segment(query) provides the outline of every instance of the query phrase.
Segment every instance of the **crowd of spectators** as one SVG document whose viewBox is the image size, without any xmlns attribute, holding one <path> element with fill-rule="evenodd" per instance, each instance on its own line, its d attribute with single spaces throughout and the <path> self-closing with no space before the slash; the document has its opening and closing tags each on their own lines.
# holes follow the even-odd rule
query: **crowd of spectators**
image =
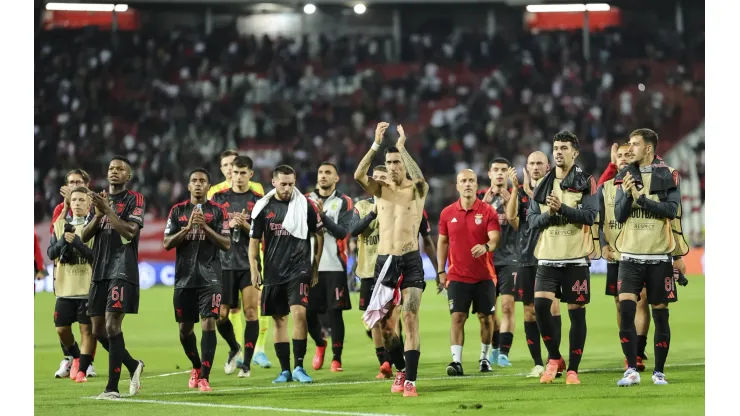
<svg viewBox="0 0 740 416">
<path fill-rule="evenodd" d="M 228 148 L 238 148 L 254 158 L 257 179 L 269 189 L 270 169 L 282 162 L 298 168 L 300 190 L 313 188 L 318 161 L 328 160 L 340 167 L 340 190 L 354 197 L 364 196 L 351 174 L 370 145 L 375 122 L 383 120 L 403 123 L 409 135 L 409 147 L 433 188 L 426 208 L 432 216 L 457 195 L 449 182 L 453 173 L 468 166 L 481 174 L 481 182 L 487 183 L 486 164 L 495 156 L 507 157 L 520 168 L 531 150 L 551 151 L 550 137 L 559 130 L 571 130 L 579 136 L 582 146 L 579 164 L 597 175 L 609 160 L 609 146 L 638 125 L 658 129 L 673 126 L 690 100 L 699 101 L 703 119 L 703 35 L 688 42 L 668 28 L 646 33 L 623 29 L 592 33 L 590 63 L 581 60 L 581 32 L 499 33 L 493 38 L 457 30 L 445 37 L 422 33 L 405 35 L 400 62 L 394 62 L 390 38 L 365 36 L 326 37 L 290 39 L 240 35 L 232 28 L 220 28 L 207 36 L 196 31 L 167 32 L 149 31 L 111 33 L 92 30 L 42 32 L 38 39 L 35 91 L 35 163 L 36 221 L 46 217 L 59 199 L 58 190 L 68 169 L 81 166 L 89 171 L 95 191 L 104 189 L 107 163 L 114 154 L 125 154 L 134 164 L 134 188 L 146 196 L 148 213 L 162 218 L 173 203 L 186 198 L 186 172 L 197 166 L 206 166 L 218 178 L 218 153 Z"/>
</svg>

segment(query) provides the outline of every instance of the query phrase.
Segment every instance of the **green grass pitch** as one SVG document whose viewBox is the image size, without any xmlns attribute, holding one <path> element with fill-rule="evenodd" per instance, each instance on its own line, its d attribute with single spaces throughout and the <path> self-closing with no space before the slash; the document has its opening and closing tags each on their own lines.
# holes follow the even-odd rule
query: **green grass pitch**
<svg viewBox="0 0 740 416">
<path fill-rule="evenodd" d="M 125 317 L 124 328 L 127 346 L 132 355 L 146 362 L 141 394 L 133 398 L 113 402 L 90 400 L 104 390 L 106 379 L 108 354 L 100 346 L 95 363 L 99 376 L 82 385 L 53 377 L 61 359 L 61 352 L 53 323 L 54 296 L 49 293 L 38 293 L 35 298 L 35 413 L 61 415 L 98 414 L 197 415 L 222 410 L 244 414 L 276 415 L 281 414 L 391 415 L 504 414 L 594 415 L 630 414 L 671 415 L 695 415 L 704 413 L 704 343 L 705 325 L 704 276 L 689 276 L 690 285 L 679 288 L 679 302 L 671 307 L 672 344 L 665 373 L 670 385 L 655 387 L 650 379 L 654 355 L 648 342 L 648 371 L 642 374 L 642 385 L 629 388 L 618 388 L 615 383 L 622 375 L 623 359 L 618 339 L 614 300 L 603 295 L 604 275 L 594 275 L 592 279 L 592 298 L 587 310 L 588 334 L 581 367 L 581 386 L 566 386 L 563 377 L 551 385 L 540 385 L 538 380 L 523 377 L 533 366 L 524 340 L 521 305 L 517 303 L 515 339 L 510 356 L 513 366 L 505 369 L 495 367 L 492 375 L 482 376 L 477 371 L 480 346 L 477 319 L 467 323 L 463 365 L 469 377 L 449 378 L 444 371 L 451 358 L 449 344 L 449 314 L 445 297 L 436 295 L 432 287 L 424 293 L 420 322 L 422 347 L 417 386 L 419 398 L 406 398 L 390 393 L 390 381 L 376 381 L 377 362 L 371 340 L 366 336 L 357 309 L 345 314 L 346 336 L 343 360 L 344 373 L 329 372 L 330 350 L 323 370 L 313 371 L 309 366 L 315 349 L 310 340 L 306 359 L 309 374 L 315 379 L 312 385 L 271 385 L 279 370 L 252 368 L 252 378 L 244 379 L 224 375 L 223 369 L 226 353 L 225 343 L 220 337 L 211 379 L 212 393 L 202 393 L 187 388 L 189 361 L 182 351 L 172 308 L 172 288 L 158 287 L 141 292 L 140 315 Z M 563 314 L 563 353 L 567 354 L 569 321 Z M 278 363 L 269 339 L 265 349 L 274 366 Z M 128 392 L 128 372 L 123 370 L 121 393 Z M 354 293 L 352 306 L 357 307 L 357 297 Z"/>
</svg>

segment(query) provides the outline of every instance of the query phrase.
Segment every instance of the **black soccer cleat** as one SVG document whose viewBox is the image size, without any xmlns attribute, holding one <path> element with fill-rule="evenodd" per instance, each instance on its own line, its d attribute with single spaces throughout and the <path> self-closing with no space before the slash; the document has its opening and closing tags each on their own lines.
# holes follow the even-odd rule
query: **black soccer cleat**
<svg viewBox="0 0 740 416">
<path fill-rule="evenodd" d="M 464 375 L 463 370 L 461 363 L 452 362 L 447 366 L 446 371 L 448 376 L 462 376 Z"/>
<path fill-rule="evenodd" d="M 490 362 L 486 359 L 481 359 L 483 360 L 479 360 L 480 372 L 483 373 L 492 372 L 492 368 Z"/>
</svg>

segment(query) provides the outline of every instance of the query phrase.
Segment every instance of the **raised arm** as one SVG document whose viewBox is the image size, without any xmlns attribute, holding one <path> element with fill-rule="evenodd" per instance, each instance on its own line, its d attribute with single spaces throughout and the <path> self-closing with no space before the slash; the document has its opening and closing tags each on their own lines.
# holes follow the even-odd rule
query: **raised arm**
<svg viewBox="0 0 740 416">
<path fill-rule="evenodd" d="M 406 150 L 405 147 L 406 137 L 402 126 L 398 124 L 397 129 L 399 136 L 396 147 L 398 148 L 400 153 L 408 174 L 416 186 L 421 196 L 425 196 L 428 191 L 429 187 L 424 178 L 420 168 Z"/>
<path fill-rule="evenodd" d="M 374 142 L 371 148 L 360 162 L 354 174 L 354 179 L 368 192 L 376 197 L 380 197 L 382 188 L 380 184 L 367 174 L 377 150 L 382 142 L 383 136 L 389 124 L 385 122 L 380 122 L 376 128 Z"/>
<path fill-rule="evenodd" d="M 509 177 L 512 183 L 512 192 L 508 201 L 505 207 L 505 211 L 508 222 L 515 231 L 518 231 L 520 223 L 518 214 L 519 210 L 519 186 L 516 168 L 511 167 L 508 172 Z"/>
</svg>

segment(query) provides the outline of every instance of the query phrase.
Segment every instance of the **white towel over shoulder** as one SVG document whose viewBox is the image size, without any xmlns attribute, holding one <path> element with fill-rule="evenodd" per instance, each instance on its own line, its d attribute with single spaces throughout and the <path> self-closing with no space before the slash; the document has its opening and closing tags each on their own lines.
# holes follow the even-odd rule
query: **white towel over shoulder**
<svg viewBox="0 0 740 416">
<path fill-rule="evenodd" d="M 295 186 L 293 191 L 287 212 L 282 224 L 283 228 L 293 236 L 300 239 L 306 239 L 308 236 L 308 229 L 307 218 L 308 202 L 306 198 Z M 272 197 L 277 193 L 274 188 L 256 203 L 251 213 L 251 218 L 256 218 Z"/>
</svg>

